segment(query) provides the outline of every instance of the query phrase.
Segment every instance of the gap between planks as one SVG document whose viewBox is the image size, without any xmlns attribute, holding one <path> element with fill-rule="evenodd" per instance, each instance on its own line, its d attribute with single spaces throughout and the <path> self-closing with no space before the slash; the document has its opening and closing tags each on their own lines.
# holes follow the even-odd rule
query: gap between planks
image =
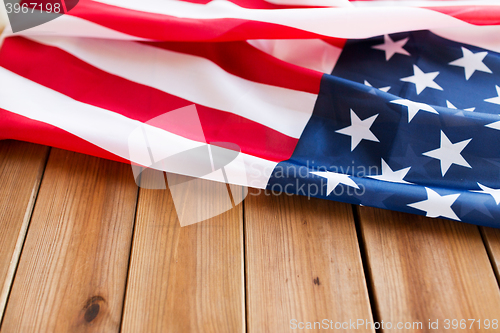
<svg viewBox="0 0 500 333">
<path fill-rule="evenodd" d="M 225 207 L 229 199 L 226 184 L 207 181 L 177 175 L 169 175 L 169 184 L 174 177 L 177 183 L 183 182 L 183 187 L 176 187 L 176 199 L 183 198 L 180 207 L 178 200 L 175 204 L 170 194 L 172 185 L 165 190 L 148 189 L 156 186 L 164 180 L 162 173 L 148 169 L 141 174 L 141 186 L 137 210 L 136 221 L 121 332 L 245 332 L 245 320 L 243 264 L 243 218 L 241 205 L 201 223 L 180 227 L 177 211 L 189 208 L 189 204 L 193 197 L 207 198 L 203 202 L 207 209 Z M 234 200 L 238 201 L 241 192 L 241 188 L 232 190 Z"/>
<path fill-rule="evenodd" d="M 375 301 L 373 286 L 374 286 L 371 274 L 370 273 L 369 263 L 367 258 L 367 254 L 366 245 L 363 238 L 361 226 L 358 209 L 359 205 L 351 204 L 351 207 L 356 228 L 356 233 L 360 250 L 360 254 L 363 266 L 363 270 L 366 281 L 367 288 L 373 320 L 375 322 L 380 322 L 380 315 L 379 310 Z"/>
<path fill-rule="evenodd" d="M 268 192 L 258 191 L 250 193 L 245 202 L 245 242 L 247 294 L 247 322 L 248 332 L 294 332 L 294 318 L 297 322 L 322 322 L 324 318 L 336 322 L 348 322 L 357 318 L 373 321 L 351 206 L 347 204 L 284 194 L 275 197 Z M 374 332 L 374 330 L 361 328 L 358 332 Z"/>
<path fill-rule="evenodd" d="M 368 263 L 370 279 L 379 320 L 392 323 L 403 322 L 422 322 L 422 330 L 410 329 L 403 331 L 410 332 L 422 331 L 426 332 L 435 331 L 428 328 L 428 320 L 439 320 L 442 326 L 446 320 L 497 319 L 500 312 L 500 292 L 481 236 L 476 226 L 448 220 L 436 219 L 366 207 L 358 207 L 362 235 Z M 480 332 L 477 322 L 468 332 Z M 444 331 L 444 326 L 439 327 Z"/>
<path fill-rule="evenodd" d="M 36 200 L 50 148 L 33 144 L 5 140 L 0 143 L 0 222 L 1 226 L 0 235 L 0 284 L 2 288 L 0 292 L 0 326 L 2 321 L 5 308 L 8 299 L 28 228 L 32 213 Z"/>
<path fill-rule="evenodd" d="M 497 298 L 494 293 L 488 297 L 488 291 L 495 290 L 498 294 L 498 287 L 492 288 L 497 282 L 488 272 L 487 257 L 476 227 L 451 221 L 433 220 L 421 217 L 367 208 L 362 208 L 360 223 L 361 234 L 358 235 L 365 244 L 365 250 L 369 263 L 368 267 L 370 271 L 365 273 L 374 275 L 372 286 L 376 299 L 377 309 L 372 309 L 375 313 L 380 309 L 380 320 L 387 320 L 398 313 L 398 311 L 390 311 L 395 307 L 384 307 L 384 303 L 404 305 L 399 308 L 399 315 L 403 313 L 422 318 L 433 313 L 431 308 L 426 308 L 424 303 L 442 304 L 439 308 L 454 304 L 446 315 L 460 314 L 477 315 L 485 315 L 485 310 L 481 303 L 486 304 L 494 310 L 498 312 Z M 245 219 L 245 225 L 241 222 L 239 260 L 247 262 L 247 267 L 240 266 L 240 277 L 248 279 L 246 284 L 243 279 L 239 293 L 233 291 L 233 295 L 239 295 L 242 304 L 240 315 L 233 315 L 233 319 L 238 318 L 235 322 L 240 322 L 241 331 L 245 331 L 245 316 L 249 319 L 249 332 L 258 331 L 256 327 L 264 328 L 275 325 L 277 321 L 269 320 L 263 323 L 255 318 L 255 307 L 252 303 L 256 299 L 262 298 L 289 299 L 295 302 L 289 302 L 286 306 L 298 305 L 299 312 L 304 311 L 302 302 L 308 303 L 307 294 L 296 294 L 275 289 L 276 295 L 265 295 L 262 290 L 256 293 L 256 271 L 250 265 L 255 266 L 256 262 L 251 259 L 261 249 L 254 244 L 259 238 L 254 235 L 253 244 L 249 235 L 257 230 L 262 237 L 269 236 L 270 241 L 284 242 L 267 232 L 277 228 L 283 231 L 291 231 L 291 235 L 297 235 L 292 231 L 299 226 L 293 224 L 302 221 L 299 217 L 310 216 L 307 210 L 316 208 L 316 201 L 323 202 L 328 205 L 340 205 L 336 203 L 320 200 L 315 200 L 311 203 L 301 203 L 305 198 L 295 198 L 291 199 L 284 196 L 280 199 L 266 197 L 259 199 L 267 201 L 256 206 L 254 198 L 250 197 L 250 201 L 240 213 L 243 220 L 243 211 L 247 217 L 254 215 L 253 219 Z M 438 290 L 438 294 L 448 289 L 440 303 L 434 296 L 429 295 L 429 290 L 433 287 L 422 283 L 425 279 L 440 282 L 436 280 L 450 272 L 450 266 L 442 270 L 435 270 L 429 275 L 428 269 L 424 274 L 416 270 L 409 274 L 403 276 L 399 274 L 400 268 L 406 265 L 391 266 L 391 261 L 397 256 L 407 261 L 422 261 L 422 253 L 408 250 L 396 244 L 402 239 L 413 240 L 405 245 L 411 244 L 418 247 L 433 245 L 434 252 L 438 252 L 442 256 L 428 255 L 424 259 L 432 265 L 432 261 L 442 262 L 443 258 L 447 256 L 449 264 L 457 275 L 455 283 L 444 289 Z M 493 266 L 498 274 L 499 229 L 482 228 L 487 248 L 491 258 Z M 302 238 L 310 238 L 306 243 L 306 248 L 316 251 L 314 247 L 321 246 L 310 241 L 319 239 L 315 234 L 316 230 L 308 227 Z M 475 270 L 480 272 L 479 279 L 490 288 L 486 292 L 471 280 L 470 276 Z M 272 285 L 280 282 L 273 276 L 265 277 L 265 272 L 262 277 L 257 277 L 257 282 Z M 293 247 L 304 241 L 299 239 L 284 239 L 285 242 L 291 242 L 285 250 L 293 252 Z M 291 269 L 300 270 L 302 265 L 311 264 L 304 262 L 300 257 Z M 414 292 L 423 296 L 420 302 L 408 302 Z M 276 309 L 271 301 L 265 309 L 271 311 L 270 318 L 275 320 L 280 318 L 273 317 L 273 313 Z M 479 269 L 474 269 L 474 265 L 478 265 L 466 259 L 472 255 L 479 263 Z M 293 282 L 305 290 L 307 286 L 298 279 Z M 272 257 L 283 254 L 279 248 L 277 253 L 275 248 L 270 253 Z M 373 257 L 385 253 L 385 259 L 373 261 Z M 24 212 L 22 220 L 26 221 L 30 204 Z M 255 223 L 255 214 L 266 217 Z M 412 281 L 413 290 L 402 287 Z M 29 202 L 33 202 L 33 190 L 28 194 Z M 456 294 L 457 290 L 464 290 L 464 298 Z M 393 288 L 384 296 L 383 291 L 389 286 Z M 282 205 L 290 207 L 286 211 L 280 212 Z M 318 281 L 329 283 L 327 278 L 319 279 L 318 275 Z M 244 290 L 245 286 L 252 292 L 245 295 Z M 387 274 L 380 278 L 380 272 L 385 270 Z M 130 275 L 132 270 L 132 257 L 130 257 Z M 257 265 L 265 264 L 265 257 Z M 277 206 L 273 201 L 284 201 Z M 287 267 L 280 272 L 287 274 Z M 197 323 L 198 327 L 203 327 L 203 319 L 201 324 Z M 248 305 L 244 307 L 245 297 Z M 422 238 L 423 232 L 428 238 Z M 444 316 L 442 310 L 438 315 Z M 454 302 L 449 299 L 460 300 Z M 125 304 L 123 311 L 125 317 Z M 170 210 L 174 207 L 170 204 Z M 129 250 L 129 254 L 135 250 Z"/>
<path fill-rule="evenodd" d="M 496 275 L 497 281 L 500 287 L 500 229 L 484 227 L 480 227 L 481 232 L 493 268 Z"/>
<path fill-rule="evenodd" d="M 128 165 L 52 148 L 46 168 L 18 267 L 2 323 L 1 332 L 86 332 L 95 331 L 118 332 L 121 319 L 126 276 L 137 190 Z"/>
</svg>

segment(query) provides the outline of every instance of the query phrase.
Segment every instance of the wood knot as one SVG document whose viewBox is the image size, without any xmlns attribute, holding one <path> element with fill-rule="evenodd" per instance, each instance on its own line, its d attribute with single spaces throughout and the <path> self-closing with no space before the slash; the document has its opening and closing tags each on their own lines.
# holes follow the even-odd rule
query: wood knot
<svg viewBox="0 0 500 333">
<path fill-rule="evenodd" d="M 83 309 L 85 311 L 84 314 L 84 320 L 88 323 L 92 322 L 98 315 L 101 309 L 101 307 L 100 303 L 105 302 L 104 298 L 100 296 L 92 296 L 86 303 Z"/>
<path fill-rule="evenodd" d="M 320 284 L 319 277 L 315 277 L 317 278 L 313 279 L 313 282 L 314 284 L 319 286 Z"/>
</svg>

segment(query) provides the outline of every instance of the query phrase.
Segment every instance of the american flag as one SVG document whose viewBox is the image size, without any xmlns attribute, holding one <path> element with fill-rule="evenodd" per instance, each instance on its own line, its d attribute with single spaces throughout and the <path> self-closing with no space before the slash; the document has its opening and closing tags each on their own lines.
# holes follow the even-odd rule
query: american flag
<svg viewBox="0 0 500 333">
<path fill-rule="evenodd" d="M 232 171 L 231 183 L 279 192 L 286 192 L 498 227 L 500 218 L 500 5 L 493 1 L 401 1 L 276 0 L 190 1 L 136 0 L 81 0 L 72 10 L 54 20 L 16 34 L 6 29 L 0 51 L 0 137 L 34 142 L 124 162 L 148 166 L 148 162 L 130 154 L 131 134 L 140 125 L 153 129 L 149 145 L 161 150 L 161 156 L 171 156 L 207 143 L 228 142 L 238 145 L 245 167 Z M 203 132 L 203 139 L 199 137 L 188 122 L 166 123 L 148 123 L 152 118 L 195 104 Z"/>
</svg>

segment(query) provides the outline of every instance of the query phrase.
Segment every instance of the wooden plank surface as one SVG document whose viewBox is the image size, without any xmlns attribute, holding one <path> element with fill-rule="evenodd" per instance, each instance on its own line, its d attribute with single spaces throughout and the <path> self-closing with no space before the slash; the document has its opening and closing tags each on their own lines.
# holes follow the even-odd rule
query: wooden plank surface
<svg viewBox="0 0 500 333">
<path fill-rule="evenodd" d="M 115 332 L 121 330 L 125 332 L 243 332 L 247 324 L 249 332 L 294 332 L 292 319 L 308 324 L 327 319 L 341 323 L 359 319 L 383 322 L 422 322 L 422 330 L 413 329 L 399 331 L 443 331 L 446 319 L 467 319 L 467 332 L 481 331 L 476 321 L 469 329 L 470 319 L 499 319 L 500 292 L 492 267 L 498 270 L 500 254 L 500 231 L 483 227 L 483 240 L 477 226 L 364 207 L 358 209 L 374 307 L 372 316 L 351 207 L 344 204 L 303 197 L 249 195 L 245 202 L 245 225 L 242 205 L 208 221 L 180 228 L 170 191 L 141 189 L 128 280 L 126 284 L 137 191 L 131 175 L 130 166 L 54 149 L 46 168 L 0 332 Z M 15 223 L 14 229 L 0 229 L 0 261 L 14 274 L 16 255 L 2 253 L 9 247 L 19 256 L 30 215 L 48 148 L 25 143 L 0 141 L 0 223 Z M 220 186 L 216 192 L 202 196 L 222 199 L 227 189 Z M 439 330 L 428 330 L 428 319 L 439 320 Z M 142 182 L 157 181 L 159 176 L 145 172 Z M 243 259 L 246 255 L 246 303 Z M 199 192 L 209 193 L 209 189 L 199 188 Z M 356 331 L 374 331 L 365 327 Z"/>
<path fill-rule="evenodd" d="M 118 332 L 120 323 L 130 250 L 137 192 L 130 166 L 52 148 L 42 182 L 2 325 L 0 332 Z"/>
<path fill-rule="evenodd" d="M 484 325 L 480 330 L 477 321 L 472 326 L 469 320 L 500 319 L 500 292 L 478 228 L 474 225 L 439 219 L 431 219 L 420 216 L 400 213 L 360 206 L 359 212 L 362 234 L 365 245 L 376 309 L 376 317 L 379 321 L 390 322 L 394 325 L 399 322 L 412 322 L 403 332 L 433 332 L 456 331 L 479 332 L 484 331 Z M 445 330 L 446 319 L 467 320 L 467 330 Z M 439 330 L 429 330 L 429 318 L 433 322 L 439 319 Z M 422 322 L 422 330 L 417 329 L 413 322 Z"/>
<path fill-rule="evenodd" d="M 499 283 L 500 285 L 500 229 L 492 228 L 481 227 L 481 231 L 490 257 L 490 260 L 492 264 Z"/>
<path fill-rule="evenodd" d="M 244 304 L 243 247 L 243 218 L 241 205 L 209 220 L 181 228 L 177 216 L 170 190 L 156 190 L 141 188 L 140 192 L 127 291 L 122 328 L 122 332 L 199 332 L 236 333 L 245 331 Z M 197 189 L 212 199 L 212 205 L 222 205 L 227 192 L 226 185 L 212 191 L 203 186 Z M 164 180 L 162 173 L 147 171 L 142 173 L 141 185 L 148 187 L 151 183 Z M 233 197 L 236 202 L 241 192 L 233 191 Z M 188 191 L 183 195 L 187 201 L 192 199 Z"/>
<path fill-rule="evenodd" d="M 367 320 L 372 319 L 369 301 L 351 206 L 346 204 L 317 199 L 309 200 L 305 197 L 281 195 L 277 196 L 251 192 L 245 200 L 245 237 L 246 256 L 248 332 L 296 332 L 300 322 L 307 326 L 307 322 L 319 322 L 326 319 L 341 323 L 360 318 Z M 353 331 L 344 324 L 344 329 L 334 330 L 348 332 Z M 369 332 L 375 330 L 361 328 L 355 332 Z M 318 326 L 308 332 L 321 331 Z M 291 322 L 294 318 L 298 322 Z"/>
<path fill-rule="evenodd" d="M 9 141 L 0 141 L 0 287 L 0 322 L 4 312 L 5 306 L 19 258 L 40 183 L 49 149 L 48 147 L 8 140 Z"/>
</svg>

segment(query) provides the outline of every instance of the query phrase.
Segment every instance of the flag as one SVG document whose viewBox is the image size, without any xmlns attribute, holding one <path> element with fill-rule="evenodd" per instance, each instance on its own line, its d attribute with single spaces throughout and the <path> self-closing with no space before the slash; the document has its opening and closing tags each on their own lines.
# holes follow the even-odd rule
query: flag
<svg viewBox="0 0 500 333">
<path fill-rule="evenodd" d="M 0 137 L 43 144 L 143 166 L 151 165 L 151 154 L 131 154 L 132 148 L 144 147 L 144 139 L 130 135 L 142 127 L 153 155 L 169 157 L 208 143 L 232 143 L 223 149 L 237 149 L 245 162 L 226 169 L 233 184 L 346 202 L 496 227 L 500 225 L 500 6 L 492 1 L 467 2 L 453 1 L 379 1 L 297 0 L 171 1 L 149 0 L 81 0 L 72 10 L 49 22 L 18 33 L 4 32 L 0 55 Z M 191 121 L 150 121 L 167 113 L 194 105 L 204 134 L 194 130 Z M 155 168 L 193 176 L 188 169 L 165 164 Z"/>
</svg>

